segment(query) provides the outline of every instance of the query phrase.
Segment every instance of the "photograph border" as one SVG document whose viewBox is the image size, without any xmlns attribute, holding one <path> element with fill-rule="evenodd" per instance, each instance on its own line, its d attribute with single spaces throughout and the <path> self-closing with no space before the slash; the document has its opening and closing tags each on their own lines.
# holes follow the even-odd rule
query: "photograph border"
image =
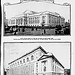
<svg viewBox="0 0 75 75">
<path fill-rule="evenodd" d="M 5 2 L 3 5 L 3 36 L 7 37 L 12 36 L 19 36 L 17 37 L 24 36 L 29 36 L 27 37 L 36 36 L 38 37 L 39 36 L 44 36 L 42 37 L 47 36 L 71 36 L 72 32 L 71 34 L 72 31 L 71 30 L 72 25 L 71 27 L 71 4 L 67 3 L 70 5 L 65 5 L 52 2 L 54 3 L 52 4 L 63 6 L 70 6 L 70 12 L 69 10 L 70 14 L 69 17 L 70 15 L 70 34 L 68 35 L 54 35 L 56 34 L 52 35 L 48 34 L 50 35 L 5 35 L 4 31 L 5 33 L 4 26 L 4 11 L 5 7 L 4 9 L 5 5 Z M 14 5 L 21 4 L 21 2 L 17 3 L 11 4 L 9 2 L 9 5 Z M 37 2 L 39 1 L 34 1 Z"/>
<path fill-rule="evenodd" d="M 72 62 L 72 42 L 3 42 L 3 75 L 4 75 L 4 58 L 5 60 L 4 56 L 5 52 L 4 51 L 4 46 L 5 48 L 4 44 L 7 43 L 70 43 L 70 75 L 71 75 Z"/>
</svg>

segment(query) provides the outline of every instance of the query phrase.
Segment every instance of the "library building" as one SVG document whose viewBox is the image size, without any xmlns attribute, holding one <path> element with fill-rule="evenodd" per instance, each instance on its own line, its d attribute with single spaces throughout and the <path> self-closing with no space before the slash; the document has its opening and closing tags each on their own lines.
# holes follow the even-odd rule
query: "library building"
<svg viewBox="0 0 75 75">
<path fill-rule="evenodd" d="M 9 67 L 8 68 L 6 74 L 9 75 L 64 75 L 64 67 L 55 56 L 51 53 L 47 52 L 40 46 L 30 52 L 25 54 L 25 55 L 22 56 L 16 59 L 9 63 L 8 64 Z"/>
</svg>

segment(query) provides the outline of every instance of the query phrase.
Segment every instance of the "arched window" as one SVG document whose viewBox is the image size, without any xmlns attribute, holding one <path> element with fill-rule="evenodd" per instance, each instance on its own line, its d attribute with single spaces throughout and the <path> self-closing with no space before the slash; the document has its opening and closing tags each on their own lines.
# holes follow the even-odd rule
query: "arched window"
<svg viewBox="0 0 75 75">
<path fill-rule="evenodd" d="M 20 59 L 20 64 L 22 64 L 22 61 Z"/>
<path fill-rule="evenodd" d="M 31 57 L 31 60 L 34 60 L 33 54 Z"/>
<path fill-rule="evenodd" d="M 29 60 L 29 58 L 27 58 L 27 63 Z"/>
<path fill-rule="evenodd" d="M 23 63 L 25 63 L 25 59 L 23 59 Z"/>
<path fill-rule="evenodd" d="M 18 64 L 19 66 L 19 62 L 17 62 Z"/>
</svg>

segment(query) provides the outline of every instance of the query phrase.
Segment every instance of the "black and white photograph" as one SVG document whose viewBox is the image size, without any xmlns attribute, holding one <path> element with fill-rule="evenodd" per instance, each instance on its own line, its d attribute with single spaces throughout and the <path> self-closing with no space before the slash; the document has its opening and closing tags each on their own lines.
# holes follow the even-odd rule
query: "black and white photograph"
<svg viewBox="0 0 75 75">
<path fill-rule="evenodd" d="M 44 36 L 55 35 L 70 35 L 71 29 L 71 5 L 68 3 L 58 4 L 60 3 L 55 3 L 55 1 L 53 0 L 20 0 L 19 2 L 15 3 L 4 3 L 3 8 L 3 16 L 4 20 L 3 18 L 4 22 L 3 20 L 4 25 L 3 25 L 4 30 L 3 33 L 4 31 L 4 36 L 13 36 L 17 35 L 21 36 L 19 35 L 35 36 L 40 36 L 40 35 Z"/>
<path fill-rule="evenodd" d="M 3 58 L 4 62 L 4 68 L 3 72 L 4 70 L 4 75 L 72 75 L 70 74 L 71 72 L 71 42 L 4 42 L 4 60 Z"/>
</svg>

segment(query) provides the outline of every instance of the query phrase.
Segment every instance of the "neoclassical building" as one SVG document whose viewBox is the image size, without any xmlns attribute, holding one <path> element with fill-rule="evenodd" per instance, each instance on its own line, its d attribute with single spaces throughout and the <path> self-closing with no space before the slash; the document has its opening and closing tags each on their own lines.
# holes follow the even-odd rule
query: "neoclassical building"
<svg viewBox="0 0 75 75">
<path fill-rule="evenodd" d="M 28 53 L 27 53 L 21 57 L 18 58 L 8 64 L 9 66 L 9 68 L 7 72 L 7 75 L 64 75 L 64 67 L 52 53 L 49 53 L 44 50 L 40 45 L 39 47 L 35 49 Z"/>
<path fill-rule="evenodd" d="M 30 11 L 26 10 L 24 13 L 15 17 L 12 17 L 12 18 L 8 20 L 8 26 L 16 26 L 14 25 L 21 26 L 51 26 L 55 27 L 57 25 L 63 25 L 64 27 L 65 23 L 65 18 L 59 15 L 58 13 L 54 12 L 46 11 L 42 12 L 38 12 Z"/>
</svg>

